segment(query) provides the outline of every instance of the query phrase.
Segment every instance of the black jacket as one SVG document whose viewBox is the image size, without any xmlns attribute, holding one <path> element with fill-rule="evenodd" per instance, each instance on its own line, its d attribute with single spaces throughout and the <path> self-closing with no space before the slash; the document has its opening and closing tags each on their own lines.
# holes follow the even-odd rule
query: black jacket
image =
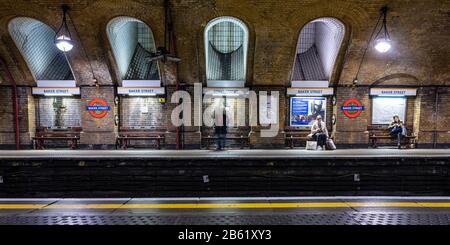
<svg viewBox="0 0 450 245">
<path fill-rule="evenodd" d="M 226 134 L 227 132 L 227 120 L 226 113 L 223 113 L 222 118 L 223 116 L 222 120 L 223 124 L 222 126 L 216 125 L 215 128 L 215 133 L 218 134 Z"/>
</svg>

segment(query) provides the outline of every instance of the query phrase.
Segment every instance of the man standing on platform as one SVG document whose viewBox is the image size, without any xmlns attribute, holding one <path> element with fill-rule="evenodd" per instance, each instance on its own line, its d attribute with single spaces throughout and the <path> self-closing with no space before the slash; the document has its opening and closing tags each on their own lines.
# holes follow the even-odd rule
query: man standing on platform
<svg viewBox="0 0 450 245">
<path fill-rule="evenodd" d="M 225 148 L 226 144 L 227 124 L 227 122 L 226 111 L 224 107 L 221 111 L 222 111 L 222 115 L 219 114 L 221 113 L 216 113 L 215 122 L 215 136 L 217 140 L 217 150 L 222 150 Z"/>
</svg>

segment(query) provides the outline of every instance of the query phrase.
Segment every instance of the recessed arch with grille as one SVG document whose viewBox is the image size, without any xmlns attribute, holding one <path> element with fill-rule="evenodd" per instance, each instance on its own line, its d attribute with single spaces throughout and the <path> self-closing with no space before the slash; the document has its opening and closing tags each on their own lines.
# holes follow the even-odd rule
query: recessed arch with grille
<svg viewBox="0 0 450 245">
<path fill-rule="evenodd" d="M 69 64 L 63 51 L 58 50 L 54 43 L 55 31 L 47 25 L 42 22 L 32 18 L 26 17 L 18 17 L 11 20 L 8 25 L 8 29 L 11 36 L 28 65 L 34 77 L 37 81 L 44 80 L 75 80 Z"/>
<path fill-rule="evenodd" d="M 204 37 L 205 50 L 207 83 L 209 87 L 244 87 L 246 74 L 248 41 L 249 33 L 247 26 L 240 20 L 233 17 L 224 16 L 213 19 L 209 22 L 205 28 Z"/>
<path fill-rule="evenodd" d="M 107 33 L 115 58 L 116 63 L 122 80 L 160 80 L 159 70 L 157 61 L 149 61 L 148 59 L 152 53 L 156 51 L 153 34 L 149 26 L 142 21 L 131 17 L 122 16 L 112 19 L 107 26 Z"/>
<path fill-rule="evenodd" d="M 296 82 L 302 84 L 320 87 L 327 87 L 336 63 L 336 59 L 343 41 L 345 33 L 345 27 L 342 22 L 335 18 L 328 17 L 324 17 L 313 20 L 304 26 L 300 33 L 297 46 L 292 78 L 293 83 Z"/>
</svg>

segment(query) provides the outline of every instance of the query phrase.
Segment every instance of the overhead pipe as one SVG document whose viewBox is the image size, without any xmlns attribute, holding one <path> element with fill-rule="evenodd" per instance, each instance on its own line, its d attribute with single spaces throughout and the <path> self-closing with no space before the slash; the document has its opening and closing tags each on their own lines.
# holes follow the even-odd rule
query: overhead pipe
<svg viewBox="0 0 450 245">
<path fill-rule="evenodd" d="M 434 123 L 433 140 L 433 147 L 434 149 L 437 148 L 438 134 L 438 130 L 437 126 L 439 113 L 439 89 L 437 86 L 435 89 L 435 100 L 434 117 Z"/>
<path fill-rule="evenodd" d="M 19 117 L 19 101 L 17 91 L 17 84 L 10 71 L 5 61 L 1 56 L 0 59 L 0 66 L 1 66 L 5 73 L 5 74 L 4 78 L 9 81 L 12 86 L 12 97 L 13 103 L 14 117 L 15 137 L 15 144 L 16 150 L 20 150 L 20 138 Z"/>
</svg>

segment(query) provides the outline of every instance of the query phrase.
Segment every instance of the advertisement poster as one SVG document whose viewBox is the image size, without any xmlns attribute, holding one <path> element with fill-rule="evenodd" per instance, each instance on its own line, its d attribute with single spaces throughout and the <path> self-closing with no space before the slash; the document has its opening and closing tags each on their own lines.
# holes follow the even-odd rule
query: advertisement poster
<svg viewBox="0 0 450 245">
<path fill-rule="evenodd" d="M 321 115 L 325 122 L 326 116 L 326 98 L 322 97 L 291 97 L 290 102 L 291 107 L 290 113 L 291 111 L 290 118 L 290 126 L 296 126 L 308 128 L 314 123 L 314 121 L 318 115 Z"/>
<path fill-rule="evenodd" d="M 372 124 L 388 124 L 391 122 L 394 115 L 398 115 L 400 119 L 405 123 L 406 105 L 406 98 L 399 98 L 381 97 L 372 98 L 373 100 Z"/>
</svg>

